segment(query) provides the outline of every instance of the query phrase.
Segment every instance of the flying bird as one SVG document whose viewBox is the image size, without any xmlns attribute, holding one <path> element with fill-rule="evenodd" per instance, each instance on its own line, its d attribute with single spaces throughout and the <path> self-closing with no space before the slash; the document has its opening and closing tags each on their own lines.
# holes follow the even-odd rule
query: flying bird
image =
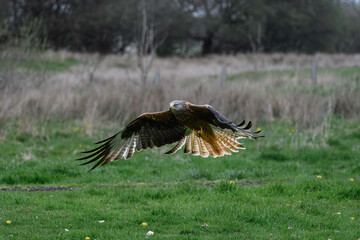
<svg viewBox="0 0 360 240">
<path fill-rule="evenodd" d="M 233 123 L 226 118 L 209 105 L 196 105 L 184 100 L 175 100 L 170 103 L 170 109 L 162 112 L 144 113 L 129 123 L 125 128 L 114 135 L 97 143 L 101 146 L 82 153 L 90 154 L 77 160 L 90 160 L 80 165 L 83 165 L 98 161 L 90 170 L 108 163 L 122 158 L 127 159 L 133 156 L 135 149 L 139 152 L 148 148 L 159 147 L 177 142 L 175 146 L 164 154 L 172 154 L 178 151 L 185 145 L 184 152 L 205 157 L 211 156 L 216 157 L 227 155 L 231 155 L 231 152 L 238 152 L 238 149 L 246 149 L 236 140 L 243 138 L 255 140 L 264 136 L 254 136 L 261 131 L 253 132 L 248 131 L 252 125 L 250 120 L 247 125 L 245 121 L 237 125 Z"/>
</svg>

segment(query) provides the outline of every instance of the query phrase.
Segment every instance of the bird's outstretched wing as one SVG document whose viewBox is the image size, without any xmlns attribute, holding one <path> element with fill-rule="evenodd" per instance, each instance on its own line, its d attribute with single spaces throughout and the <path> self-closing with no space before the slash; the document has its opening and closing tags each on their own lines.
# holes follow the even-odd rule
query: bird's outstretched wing
<svg viewBox="0 0 360 240">
<path fill-rule="evenodd" d="M 149 148 L 157 147 L 176 142 L 182 139 L 186 132 L 186 127 L 179 123 L 171 111 L 167 109 L 167 111 L 151 113 L 146 113 L 142 114 L 127 125 L 123 130 L 108 138 L 97 143 L 98 144 L 102 144 L 98 147 L 82 153 L 89 153 L 90 155 L 77 160 L 90 160 L 80 165 L 83 165 L 98 161 L 91 169 L 92 170 L 100 165 L 102 166 L 112 161 L 118 160 L 123 157 L 127 159 L 134 155 L 133 154 L 135 150 L 140 151 Z"/>
<path fill-rule="evenodd" d="M 245 121 L 237 125 L 233 123 L 222 115 L 209 105 L 195 105 L 187 102 L 187 108 L 191 111 L 191 116 L 195 116 L 192 122 L 194 128 L 191 133 L 187 134 L 169 151 L 165 154 L 172 154 L 178 151 L 185 145 L 184 150 L 185 153 L 190 153 L 194 155 L 200 155 L 207 158 L 210 154 L 213 157 L 217 157 L 227 155 L 231 155 L 231 152 L 238 152 L 239 149 L 245 149 L 245 147 L 240 143 L 237 140 L 242 138 L 253 139 L 255 140 L 264 136 L 255 136 L 261 131 L 255 132 L 249 132 L 252 125 L 250 120 L 246 125 Z"/>
<path fill-rule="evenodd" d="M 212 106 L 208 105 L 199 105 L 189 104 L 189 108 L 194 112 L 200 117 L 205 120 L 210 124 L 221 129 L 228 129 L 232 130 L 239 138 L 257 139 L 263 136 L 256 136 L 254 135 L 260 133 L 260 131 L 255 132 L 251 132 L 249 131 L 252 126 L 252 122 L 250 121 L 246 124 L 245 120 L 241 123 L 237 125 L 232 122 L 225 117 L 213 108 Z"/>
</svg>

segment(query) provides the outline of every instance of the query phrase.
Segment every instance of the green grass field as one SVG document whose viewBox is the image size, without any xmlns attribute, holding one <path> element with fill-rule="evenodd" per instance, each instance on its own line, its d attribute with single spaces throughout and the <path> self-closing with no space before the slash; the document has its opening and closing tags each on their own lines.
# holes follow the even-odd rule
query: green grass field
<svg viewBox="0 0 360 240">
<path fill-rule="evenodd" d="M 163 155 L 172 146 L 137 153 L 130 160 L 120 160 L 88 172 L 90 165 L 80 166 L 76 158 L 83 157 L 80 152 L 93 148 L 95 142 L 111 135 L 122 128 L 109 123 L 111 127 L 101 128 L 86 124 L 85 116 L 82 121 L 51 119 L 51 115 L 37 116 L 28 116 L 27 106 L 34 106 L 31 102 L 23 108 L 24 114 L 18 121 L 13 118 L 0 116 L 0 239 L 145 239 L 148 230 L 155 233 L 146 239 L 352 239 L 360 239 L 360 120 L 342 117 L 322 112 L 326 105 L 303 112 L 313 118 L 311 122 L 288 119 L 263 122 L 258 125 L 266 137 L 257 141 L 242 140 L 247 150 L 217 159 L 196 157 L 179 152 L 173 155 Z M 228 76 L 229 82 L 265 83 L 264 91 L 270 95 L 258 96 L 264 98 L 282 96 L 284 102 L 290 99 L 282 93 L 306 94 L 311 99 L 312 93 L 318 97 L 309 100 L 309 105 L 320 99 L 334 99 L 328 102 L 338 107 L 336 114 L 345 112 L 350 117 L 358 105 L 357 94 L 360 88 L 360 67 L 337 67 L 318 69 L 319 85 L 310 85 L 310 69 L 245 72 Z M 70 67 L 82 63 L 72 58 L 64 61 L 52 60 L 20 61 L 17 67 L 38 73 L 45 72 L 54 73 L 68 71 Z M 22 99 L 26 92 L 20 92 L 8 109 L 1 112 L 8 112 Z M 296 84 L 286 81 L 297 77 L 305 83 Z M 14 64 L 4 61 L 3 69 Z M 67 111 L 85 111 L 76 107 Z M 111 94 L 108 101 L 118 101 Z M 246 108 L 257 107 L 256 102 Z M 294 112 L 291 117 L 302 117 Z M 297 102 L 288 107 L 297 108 Z M 96 86 L 105 91 L 101 83 Z"/>
<path fill-rule="evenodd" d="M 11 67 L 15 66 L 21 69 L 31 70 L 32 71 L 39 72 L 43 71 L 50 72 L 62 72 L 67 71 L 70 67 L 75 65 L 79 62 L 74 59 L 68 59 L 63 61 L 57 60 L 43 60 L 34 58 L 34 59 L 15 60 L 13 59 L 5 59 L 1 61 L 0 70 L 5 69 L 10 69 Z"/>
<path fill-rule="evenodd" d="M 93 143 L 114 133 L 116 128 L 95 130 L 93 137 L 87 135 L 90 126 L 71 121 L 65 122 L 49 120 L 38 123 L 30 130 L 22 131 L 23 121 L 7 122 L 0 130 L 0 147 L 1 151 L 0 162 L 0 201 L 0 239 L 99 239 L 145 239 L 148 231 L 155 232 L 149 239 L 360 239 L 360 120 L 332 117 L 327 139 L 319 135 L 315 137 L 311 131 L 296 129 L 292 126 L 278 120 L 270 124 L 259 124 L 266 138 L 256 141 L 242 141 L 248 149 L 226 157 L 214 159 L 189 156 L 179 152 L 170 156 L 162 154 L 168 149 L 153 150 L 137 153 L 131 159 L 118 161 L 88 172 L 91 166 L 79 166 L 75 159 L 81 156 L 79 152 L 94 147 Z M 68 187 L 72 189 L 57 191 L 24 191 L 30 187 L 35 187 L 39 190 L 46 190 L 45 186 Z M 23 191 L 13 191 L 15 187 L 22 187 Z M 144 221 L 149 226 L 140 226 Z"/>
</svg>

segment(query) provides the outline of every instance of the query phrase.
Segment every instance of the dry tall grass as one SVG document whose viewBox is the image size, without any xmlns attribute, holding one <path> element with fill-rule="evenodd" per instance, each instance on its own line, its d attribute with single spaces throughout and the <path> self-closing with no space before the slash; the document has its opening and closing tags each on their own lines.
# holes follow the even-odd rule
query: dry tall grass
<svg viewBox="0 0 360 240">
<path fill-rule="evenodd" d="M 312 60 L 316 58 L 319 68 L 360 66 L 360 55 L 329 55 L 319 54 L 314 56 L 289 54 L 214 56 L 198 59 L 185 59 L 175 58 L 157 59 L 153 71 L 157 66 L 161 72 L 160 84 L 156 87 L 151 81 L 145 86 L 138 83 L 139 75 L 134 58 L 127 56 L 103 56 L 62 52 L 47 52 L 38 57 L 45 59 L 77 59 L 82 64 L 72 67 L 69 71 L 60 73 L 35 72 L 17 68 L 12 70 L 10 76 L 6 69 L 1 70 L 0 77 L 12 78 L 0 90 L 0 123 L 10 119 L 41 119 L 46 118 L 69 119 L 77 119 L 96 128 L 105 123 L 116 123 L 120 125 L 143 112 L 166 110 L 170 101 L 176 99 L 185 99 L 197 104 L 209 103 L 230 119 L 237 121 L 247 120 L 271 122 L 275 119 L 282 119 L 292 124 L 297 128 L 321 128 L 334 113 L 346 117 L 359 117 L 360 111 L 359 76 L 349 76 L 345 79 L 338 79 L 337 75 L 331 73 L 319 75 L 319 89 L 336 85 L 336 89 L 326 94 L 312 90 L 310 75 L 301 74 L 301 69 L 310 69 Z M 279 74 L 265 74 L 259 79 L 243 78 L 229 82 L 224 89 L 220 88 L 219 74 L 223 63 L 228 65 L 228 75 L 251 71 L 286 70 L 295 70 L 291 76 Z"/>
</svg>

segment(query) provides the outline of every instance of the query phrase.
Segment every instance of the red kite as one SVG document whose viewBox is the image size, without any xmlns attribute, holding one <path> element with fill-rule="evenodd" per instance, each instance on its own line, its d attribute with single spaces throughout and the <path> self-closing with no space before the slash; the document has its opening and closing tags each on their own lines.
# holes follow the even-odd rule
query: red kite
<svg viewBox="0 0 360 240">
<path fill-rule="evenodd" d="M 109 138 L 96 143 L 101 145 L 96 148 L 82 153 L 90 153 L 90 155 L 77 160 L 90 160 L 80 165 L 87 164 L 98 161 L 91 169 L 92 170 L 100 165 L 103 166 L 108 163 L 123 158 L 127 159 L 133 156 L 135 150 L 140 151 L 148 148 L 159 147 L 168 144 L 178 142 L 172 149 L 164 154 L 172 154 L 176 152 L 185 145 L 184 152 L 205 157 L 211 156 L 216 157 L 226 155 L 231 155 L 231 152 L 238 152 L 238 149 L 246 149 L 236 140 L 242 138 L 253 139 L 257 139 L 264 136 L 254 136 L 259 132 L 252 132 L 248 131 L 251 127 L 251 120 L 245 127 L 245 121 L 237 125 L 234 124 L 218 112 L 210 105 L 195 105 L 183 100 L 175 100 L 170 103 L 170 109 L 166 111 L 142 114 L 131 122 L 122 130 Z"/>
</svg>

